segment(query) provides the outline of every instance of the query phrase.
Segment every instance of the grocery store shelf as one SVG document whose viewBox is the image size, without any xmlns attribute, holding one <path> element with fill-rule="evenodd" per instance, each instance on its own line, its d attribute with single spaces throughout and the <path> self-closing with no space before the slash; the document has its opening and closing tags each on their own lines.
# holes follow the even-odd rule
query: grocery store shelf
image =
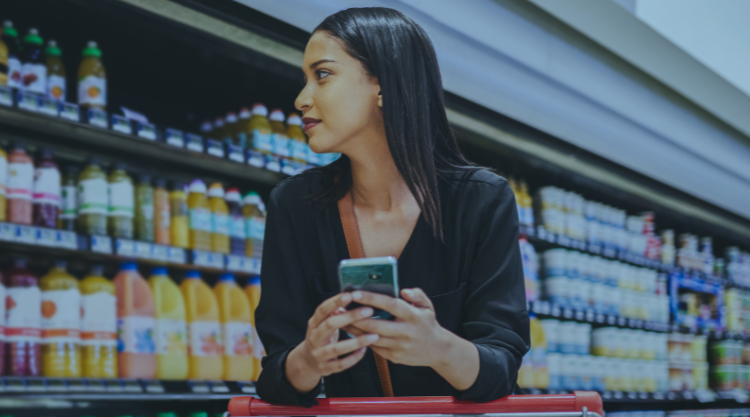
<svg viewBox="0 0 750 417">
<path fill-rule="evenodd" d="M 546 301 L 529 302 L 529 311 L 534 313 L 541 318 L 554 318 L 589 323 L 593 325 L 610 326 L 614 326 L 624 328 L 663 332 L 676 331 L 673 327 L 665 323 L 661 323 L 621 317 L 614 315 L 602 314 L 592 309 L 582 310 L 578 310 L 553 304 Z"/>
</svg>

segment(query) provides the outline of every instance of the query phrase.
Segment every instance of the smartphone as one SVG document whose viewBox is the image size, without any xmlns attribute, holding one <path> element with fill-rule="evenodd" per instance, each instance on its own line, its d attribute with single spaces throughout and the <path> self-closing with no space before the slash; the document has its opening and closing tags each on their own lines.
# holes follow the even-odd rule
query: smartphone
<svg viewBox="0 0 750 417">
<path fill-rule="evenodd" d="M 364 258 L 342 260 L 339 265 L 338 274 L 339 272 L 340 287 L 342 292 L 351 292 L 359 290 L 381 294 L 393 297 L 397 297 L 399 290 L 397 275 L 397 259 L 391 256 L 386 257 Z M 373 307 L 374 311 L 372 318 L 388 320 L 393 320 L 394 318 L 389 312 Z M 352 302 L 346 308 L 349 310 L 363 306 L 361 304 Z"/>
</svg>

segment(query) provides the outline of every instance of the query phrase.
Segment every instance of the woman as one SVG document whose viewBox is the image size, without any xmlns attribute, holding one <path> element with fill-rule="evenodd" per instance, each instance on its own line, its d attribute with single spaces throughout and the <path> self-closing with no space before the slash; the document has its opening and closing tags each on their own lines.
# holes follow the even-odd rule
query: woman
<svg viewBox="0 0 750 417">
<path fill-rule="evenodd" d="M 518 240 L 517 214 L 514 196 L 505 179 L 469 164 L 460 152 L 446 117 L 440 73 L 432 44 L 422 28 L 399 12 L 388 8 L 347 9 L 326 18 L 313 33 L 304 53 L 304 86 L 294 105 L 301 111 L 312 150 L 318 153 L 339 152 L 344 155 L 332 164 L 294 176 L 280 183 L 270 195 L 261 277 L 263 294 L 255 316 L 259 333 L 267 351 L 257 388 L 259 396 L 270 402 L 312 406 L 324 377 L 327 397 L 383 396 L 373 352 L 387 359 L 395 396 L 451 396 L 485 402 L 512 393 L 521 361 L 529 346 L 529 329 Z M 337 202 L 350 191 L 365 256 L 397 256 L 401 299 L 366 292 L 340 293 L 336 270 L 340 260 L 350 258 Z M 396 321 L 372 320 L 373 307 L 382 308 L 396 316 Z M 348 312 L 343 308 L 354 300 L 366 306 Z"/>
</svg>

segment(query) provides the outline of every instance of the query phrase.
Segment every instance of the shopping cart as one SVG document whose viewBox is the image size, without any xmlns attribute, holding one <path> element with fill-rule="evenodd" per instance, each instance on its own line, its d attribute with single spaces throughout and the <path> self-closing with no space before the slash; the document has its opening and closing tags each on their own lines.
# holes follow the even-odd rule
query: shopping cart
<svg viewBox="0 0 750 417">
<path fill-rule="evenodd" d="M 311 416 L 334 415 L 340 416 L 353 415 L 398 415 L 421 416 L 481 414 L 488 417 L 604 417 L 601 397 L 595 392 L 577 391 L 572 394 L 526 395 L 512 395 L 494 401 L 483 403 L 456 399 L 452 397 L 401 397 L 379 398 L 340 398 L 318 399 L 318 405 L 309 408 L 285 405 L 273 405 L 253 397 L 235 397 L 230 400 L 227 413 L 232 417 L 263 416 Z"/>
</svg>

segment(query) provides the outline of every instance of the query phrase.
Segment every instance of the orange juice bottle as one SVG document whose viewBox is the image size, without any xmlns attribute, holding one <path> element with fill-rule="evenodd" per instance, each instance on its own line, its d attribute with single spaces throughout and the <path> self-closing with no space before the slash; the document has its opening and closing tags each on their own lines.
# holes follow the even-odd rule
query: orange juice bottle
<svg viewBox="0 0 750 417">
<path fill-rule="evenodd" d="M 253 381 L 257 381 L 261 371 L 261 358 L 265 355 L 265 351 L 256 329 L 255 312 L 259 304 L 261 292 L 260 277 L 251 277 L 245 289 L 245 293 L 250 303 L 251 311 L 251 323 L 253 327 L 253 375 L 251 379 Z"/>
<path fill-rule="evenodd" d="M 155 309 L 153 296 L 149 286 L 145 279 L 140 275 L 134 262 L 127 262 L 122 265 L 120 270 L 114 279 L 117 301 L 118 333 L 118 362 L 119 376 L 123 378 L 131 378 L 150 379 L 155 377 L 157 367 L 153 334 L 155 326 Z"/>
<path fill-rule="evenodd" d="M 199 179 L 195 179 L 190 185 L 187 203 L 189 214 L 189 244 L 190 249 L 211 251 L 211 234 L 212 230 L 211 219 L 211 210 L 206 195 L 206 187 L 204 182 Z"/>
<path fill-rule="evenodd" d="M 81 292 L 82 326 L 82 376 L 89 378 L 117 378 L 117 303 L 114 284 L 102 276 L 103 269 L 101 265 L 94 265 L 91 269 L 89 274 L 78 284 Z"/>
<path fill-rule="evenodd" d="M 172 185 L 172 189 L 169 194 L 170 218 L 170 241 L 172 246 L 183 248 L 189 248 L 189 212 L 187 204 L 187 195 L 185 192 L 185 184 L 177 182 Z"/>
<path fill-rule="evenodd" d="M 160 379 L 175 380 L 183 380 L 187 378 L 188 372 L 187 339 L 186 314 L 184 301 L 180 289 L 168 275 L 166 267 L 158 267 L 153 269 L 149 282 L 154 297 L 156 322 L 155 331 L 155 345 L 157 361 L 156 377 Z"/>
<path fill-rule="evenodd" d="M 213 183 L 209 188 L 208 193 L 209 199 L 208 201 L 211 212 L 211 250 L 214 252 L 228 254 L 230 249 L 229 228 L 229 212 L 228 207 L 224 199 L 224 190 L 221 183 Z"/>
<path fill-rule="evenodd" d="M 214 380 L 221 379 L 223 372 L 222 354 L 223 348 L 218 304 L 215 295 L 209 286 L 201 280 L 199 271 L 189 271 L 180 286 L 185 302 L 188 327 L 188 342 L 189 370 L 188 379 L 210 379 Z"/>
<path fill-rule="evenodd" d="M 42 324 L 42 375 L 48 377 L 81 377 L 81 355 L 80 344 L 81 316 L 80 312 L 81 296 L 76 278 L 66 272 L 67 261 L 56 261 L 49 273 L 40 279 Z"/>
<path fill-rule="evenodd" d="M 265 230 L 265 226 L 264 205 L 259 195 L 255 192 L 251 191 L 245 197 L 243 201 L 243 208 L 242 208 L 246 223 L 246 256 L 260 259 L 262 256 L 262 252 Z"/>
<path fill-rule="evenodd" d="M 8 161 L 6 152 L 0 147 L 0 222 L 6 222 L 6 204 L 7 192 L 8 168 Z"/>
<path fill-rule="evenodd" d="M 236 284 L 234 274 L 226 273 L 220 277 L 219 281 L 213 289 L 218 302 L 223 333 L 224 349 L 223 361 L 224 367 L 223 380 L 250 380 L 253 375 L 253 365 L 252 346 L 253 340 L 251 318 L 252 314 L 249 300 L 240 287 Z"/>
</svg>

